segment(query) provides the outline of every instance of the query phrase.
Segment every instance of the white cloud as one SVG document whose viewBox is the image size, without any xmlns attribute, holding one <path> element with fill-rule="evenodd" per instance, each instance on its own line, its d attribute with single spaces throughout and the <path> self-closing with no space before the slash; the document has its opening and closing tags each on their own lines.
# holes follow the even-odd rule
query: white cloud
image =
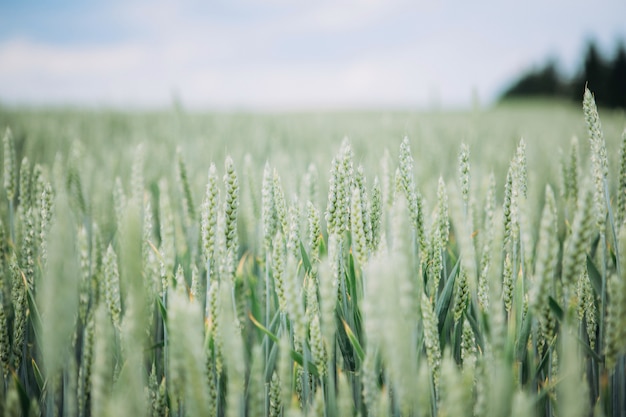
<svg viewBox="0 0 626 417">
<path fill-rule="evenodd" d="M 0 76 L 10 77 L 26 73 L 42 73 L 51 76 L 69 77 L 80 74 L 89 73 L 102 75 L 127 71 L 137 67 L 140 63 L 145 52 L 140 45 L 129 43 L 118 45 L 93 47 L 89 46 L 82 46 L 66 47 L 34 43 L 30 41 L 21 39 L 16 39 L 0 44 Z"/>
<path fill-rule="evenodd" d="M 518 21 L 519 10 L 482 6 L 469 17 L 445 2 L 432 1 L 415 4 L 406 0 L 349 0 L 334 2 L 327 0 L 295 6 L 291 1 L 273 0 L 269 7 L 258 0 L 239 0 L 224 4 L 225 10 L 212 9 L 196 11 L 187 4 L 162 1 L 148 3 L 119 3 L 106 15 L 130 33 L 126 38 L 109 43 L 58 44 L 24 38 L 0 39 L 0 99 L 11 102 L 61 102 L 166 105 L 175 89 L 185 102 L 197 106 L 266 108 L 427 105 L 434 95 L 445 105 L 469 105 L 472 92 L 476 88 L 482 98 L 491 99 L 509 78 L 527 67 L 529 62 L 539 62 L 552 50 L 570 52 L 583 41 L 576 29 L 578 15 L 573 17 L 569 26 L 546 32 L 546 22 Z M 249 9 L 259 10 L 259 15 L 241 12 Z M 376 30 L 379 38 L 371 39 L 370 30 Z"/>
<path fill-rule="evenodd" d="M 165 42 L 161 45 L 133 43 L 90 47 L 50 46 L 23 41 L 0 44 L 0 96 L 10 100 L 63 101 L 130 103 L 144 104 L 153 102 L 160 105 L 168 103 L 172 90 L 176 90 L 185 102 L 197 106 L 267 108 L 312 107 L 374 107 L 378 105 L 414 106 L 427 104 L 434 90 L 444 104 L 469 104 L 472 87 L 491 88 L 489 80 L 502 74 L 494 74 L 494 65 L 481 65 L 489 51 L 455 50 L 449 48 L 448 40 L 444 39 L 417 46 L 409 44 L 392 47 L 379 46 L 345 59 L 314 62 L 299 62 L 283 57 L 278 61 L 260 58 L 263 54 L 258 51 L 252 54 L 257 60 L 227 49 L 205 47 L 201 39 L 194 36 Z M 236 49 L 244 46 L 246 41 L 245 36 L 228 42 Z M 475 78 L 468 83 L 467 75 Z M 508 60 L 519 58 L 512 54 Z"/>
</svg>

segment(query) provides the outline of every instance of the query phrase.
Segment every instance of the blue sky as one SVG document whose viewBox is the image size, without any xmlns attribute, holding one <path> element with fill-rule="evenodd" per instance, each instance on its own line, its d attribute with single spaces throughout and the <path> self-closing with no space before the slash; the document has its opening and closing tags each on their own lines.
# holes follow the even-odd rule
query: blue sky
<svg viewBox="0 0 626 417">
<path fill-rule="evenodd" d="M 488 103 L 523 70 L 555 56 L 565 72 L 574 73 L 588 39 L 595 39 L 603 51 L 612 52 L 618 39 L 626 39 L 626 1 L 530 0 L 524 2 L 500 1 L 341 0 L 293 1 L 282 0 L 180 1 L 12 1 L 0 0 L 0 103 L 149 106 L 169 105 L 174 92 L 185 105 L 201 108 L 277 110 L 315 108 L 469 106 L 473 93 L 484 103 Z"/>
</svg>

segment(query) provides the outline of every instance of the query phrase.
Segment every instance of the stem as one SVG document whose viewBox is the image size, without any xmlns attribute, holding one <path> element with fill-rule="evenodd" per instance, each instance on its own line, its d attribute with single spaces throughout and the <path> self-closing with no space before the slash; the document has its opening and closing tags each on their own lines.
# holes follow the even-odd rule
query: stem
<svg viewBox="0 0 626 417">
<path fill-rule="evenodd" d="M 356 409 L 358 413 L 362 408 L 362 399 L 361 394 L 362 392 L 361 381 L 360 377 L 356 376 L 358 377 L 352 378 L 353 392 L 353 397 L 355 405 L 355 409 Z"/>
<path fill-rule="evenodd" d="M 163 360 L 164 364 L 163 369 L 163 374 L 166 380 L 169 381 L 168 370 L 169 366 L 168 365 L 169 358 L 168 351 L 168 335 L 167 326 L 164 318 L 162 315 L 163 333 L 163 339 L 164 343 L 163 348 Z M 163 296 L 163 306 L 167 309 L 167 291 L 164 291 Z"/>
<path fill-rule="evenodd" d="M 320 381 L 320 388 L 322 391 L 323 396 L 324 400 L 324 404 L 323 417 L 328 417 L 327 402 L 328 402 L 327 397 L 327 387 L 323 378 L 321 378 Z"/>
<path fill-rule="evenodd" d="M 307 347 L 306 340 L 302 340 L 303 365 L 303 379 L 302 383 L 303 389 L 303 395 L 302 408 L 306 416 L 308 410 L 309 396 L 309 375 L 308 364 L 311 357 L 310 353 Z"/>
<path fill-rule="evenodd" d="M 522 229 L 520 226 L 519 231 L 519 267 L 522 273 L 522 300 L 524 297 L 524 291 L 526 287 L 525 285 L 526 275 L 526 260 L 524 248 L 524 239 L 522 236 Z M 520 313 L 520 324 L 521 326 L 522 316 Z M 515 280 L 517 281 L 517 276 Z M 523 310 L 523 305 L 522 308 Z"/>
<path fill-rule="evenodd" d="M 265 401 L 264 406 L 264 413 L 266 417 L 270 416 L 269 415 L 270 398 L 269 397 L 269 384 L 265 383 L 264 386 Z"/>
<path fill-rule="evenodd" d="M 9 199 L 9 224 L 11 241 L 14 245 L 15 243 L 15 236 L 14 215 L 14 204 L 12 199 Z"/>
<path fill-rule="evenodd" d="M 270 322 L 271 297 L 270 277 L 269 274 L 269 266 L 270 258 L 269 251 L 266 251 L 266 267 L 265 276 L 266 298 L 266 307 L 265 324 L 267 328 L 269 328 Z"/>
<path fill-rule="evenodd" d="M 224 404 L 222 404 L 221 397 L 221 377 L 216 371 L 216 390 L 217 394 L 216 404 L 217 416 L 224 415 L 223 408 Z"/>
<path fill-rule="evenodd" d="M 442 265 L 443 277 L 441 277 L 441 273 L 440 272 L 439 282 L 437 286 L 438 287 L 434 289 L 433 298 L 434 300 L 438 300 L 437 296 L 439 289 L 439 287 L 443 281 L 444 285 L 445 285 L 445 281 L 448 275 L 447 272 L 447 267 L 446 256 L 445 258 L 446 251 L 444 247 L 440 248 L 441 253 Z"/>
<path fill-rule="evenodd" d="M 208 320 L 210 313 L 210 302 L 209 295 L 210 289 L 211 273 L 211 269 L 210 260 L 207 260 L 206 267 L 206 286 L 205 307 L 205 321 Z"/>
<path fill-rule="evenodd" d="M 342 304 L 344 315 L 348 321 L 352 328 L 352 319 L 350 315 L 348 315 L 347 294 L 347 290 L 346 275 L 345 266 L 343 266 L 342 258 L 343 252 L 343 241 L 339 246 L 338 256 L 339 258 L 339 264 L 340 284 L 342 300 Z"/>
<path fill-rule="evenodd" d="M 286 314 L 282 311 L 280 312 L 281 334 L 284 334 L 288 331 Z"/>
<path fill-rule="evenodd" d="M 265 275 L 266 297 L 266 305 L 265 324 L 266 328 L 270 329 L 270 308 L 271 304 L 270 299 L 271 294 L 269 272 L 269 263 L 270 257 L 269 252 L 269 248 L 267 248 L 266 253 Z M 269 338 L 266 334 L 264 337 L 265 341 L 264 347 L 265 351 L 265 366 L 268 366 L 270 352 L 269 345 Z M 269 412 L 269 385 L 265 383 L 265 415 L 268 416 Z"/>
<path fill-rule="evenodd" d="M 552 382 L 552 349 L 550 349 L 548 354 L 549 356 L 548 360 L 549 364 L 547 365 L 548 375 L 548 381 Z M 552 415 L 551 404 L 550 396 L 547 396 L 546 404 L 547 410 L 547 415 L 550 416 Z"/>
<path fill-rule="evenodd" d="M 366 280 L 365 273 L 364 268 L 363 270 L 364 265 L 360 265 L 361 267 L 361 272 L 360 276 L 361 278 L 360 282 L 361 282 L 360 290 L 361 290 L 359 295 L 361 299 L 363 299 L 366 293 Z M 355 276 L 357 272 L 355 267 L 355 269 Z M 356 280 L 356 275 L 355 278 Z"/>
<path fill-rule="evenodd" d="M 611 203 L 610 205 L 610 200 L 608 187 L 608 183 L 605 177 L 603 182 L 604 188 L 605 199 L 607 206 L 609 221 L 611 228 L 612 236 L 614 244 L 615 255 L 618 262 L 616 262 L 617 274 L 619 276 L 621 276 L 621 269 L 619 261 L 619 243 L 617 237 L 617 233 L 616 231 L 614 218 Z"/>
<path fill-rule="evenodd" d="M 234 316 L 234 320 L 238 328 L 240 325 L 239 320 L 237 312 L 236 300 L 235 291 L 235 286 L 234 277 L 232 281 L 232 286 L 231 297 L 233 309 Z"/>
<path fill-rule="evenodd" d="M 624 375 L 624 366 L 626 366 L 626 358 L 623 354 L 622 357 L 619 361 L 619 365 L 618 370 L 615 374 L 616 384 L 618 389 L 616 390 L 619 403 L 619 409 L 622 410 L 620 415 L 624 416 L 624 410 L 626 410 L 626 396 L 618 394 L 621 392 L 622 394 L 626 388 L 625 384 Z"/>
<path fill-rule="evenodd" d="M 604 336 L 604 330 L 606 306 L 606 292 L 607 270 L 607 251 L 608 251 L 605 233 L 601 235 L 602 254 L 603 258 L 602 265 L 602 276 L 601 299 L 601 309 L 600 316 L 599 334 L 598 343 L 597 343 L 599 352 L 602 352 Z M 619 265 L 619 259 L 617 263 Z"/>
</svg>

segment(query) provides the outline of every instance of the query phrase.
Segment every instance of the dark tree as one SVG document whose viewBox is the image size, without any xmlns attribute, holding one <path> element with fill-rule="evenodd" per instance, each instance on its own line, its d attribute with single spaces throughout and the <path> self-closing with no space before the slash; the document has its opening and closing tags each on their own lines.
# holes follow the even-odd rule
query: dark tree
<svg viewBox="0 0 626 417">
<path fill-rule="evenodd" d="M 608 67 L 601 56 L 595 43 L 592 39 L 588 44 L 587 51 L 585 55 L 582 71 L 579 76 L 574 79 L 572 89 L 573 99 L 579 101 L 583 95 L 585 84 L 594 94 L 595 99 L 598 104 L 606 103 L 608 86 L 607 83 Z"/>
<path fill-rule="evenodd" d="M 623 41 L 618 44 L 617 50 L 612 60 L 607 60 L 603 57 L 595 43 L 592 39 L 588 44 L 583 62 L 577 75 L 567 81 L 559 73 L 554 59 L 549 60 L 544 67 L 526 72 L 514 83 L 501 94 L 501 100 L 517 97 L 568 97 L 579 103 L 582 98 L 585 85 L 593 92 L 597 104 L 601 106 L 626 109 L 626 47 Z"/>
<path fill-rule="evenodd" d="M 608 86 L 607 97 L 607 105 L 611 107 L 617 107 L 626 108 L 626 51 L 624 43 L 620 42 L 619 46 L 611 65 L 607 81 Z"/>
<path fill-rule="evenodd" d="M 524 75 L 503 93 L 502 98 L 537 96 L 552 97 L 562 94 L 563 88 L 560 77 L 556 68 L 556 62 L 552 59 L 542 69 L 530 71 Z"/>
</svg>

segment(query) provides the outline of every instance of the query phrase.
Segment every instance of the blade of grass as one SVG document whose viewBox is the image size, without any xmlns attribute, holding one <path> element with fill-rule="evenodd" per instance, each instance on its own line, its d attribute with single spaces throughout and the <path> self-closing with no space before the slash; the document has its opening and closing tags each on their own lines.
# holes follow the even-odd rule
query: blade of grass
<svg viewBox="0 0 626 417">
<path fill-rule="evenodd" d="M 599 271 L 589 256 L 587 256 L 587 269 L 590 282 L 597 295 L 600 295 L 602 292 L 602 279 L 601 275 Z"/>
<path fill-rule="evenodd" d="M 527 350 L 528 341 L 530 336 L 532 320 L 532 315 L 530 309 L 525 315 L 522 322 L 521 327 L 521 331 L 518 338 L 517 343 L 516 356 L 517 360 L 521 361 L 523 360 Z"/>
<path fill-rule="evenodd" d="M 275 343 L 279 343 L 279 338 L 275 335 L 258 321 L 252 314 L 253 313 L 249 312 L 248 316 L 251 321 L 254 325 L 271 339 Z"/>
<path fill-rule="evenodd" d="M 304 368 L 305 361 L 302 355 L 294 350 L 291 350 L 291 355 L 295 362 L 297 363 Z M 319 377 L 319 373 L 317 368 L 315 364 L 314 363 L 310 361 L 306 361 L 306 365 L 308 370 L 308 372 L 317 377 Z"/>
<path fill-rule="evenodd" d="M 446 316 L 447 316 L 452 299 L 454 283 L 460 263 L 460 257 L 456 263 L 449 275 L 445 285 L 437 301 L 435 309 L 435 314 L 437 315 L 439 324 L 439 331 L 441 332 Z"/>
<path fill-rule="evenodd" d="M 164 322 L 167 323 L 167 310 L 164 304 L 163 305 L 163 300 L 159 297 L 157 296 L 156 298 L 158 307 Z"/>
<path fill-rule="evenodd" d="M 43 376 L 37 364 L 34 359 L 31 359 L 32 366 L 34 377 L 40 392 L 44 392 L 46 385 L 46 381 Z"/>
<path fill-rule="evenodd" d="M 555 335 L 547 346 L 543 356 L 540 361 L 536 369 L 536 371 L 533 379 L 538 379 L 542 370 L 546 367 L 547 364 L 549 364 L 550 354 L 552 351 L 557 339 L 556 335 Z"/>
<path fill-rule="evenodd" d="M 552 311 L 560 322 L 563 320 L 564 314 L 563 310 L 556 300 L 551 296 L 549 296 L 549 306 Z"/>
<path fill-rule="evenodd" d="M 276 362 L 278 357 L 279 345 L 275 343 L 272 347 L 267 361 L 265 365 L 265 380 L 267 383 L 271 382 L 272 376 L 275 369 Z"/>
<path fill-rule="evenodd" d="M 348 325 L 345 320 L 342 320 L 343 325 L 346 333 L 352 345 L 357 356 L 362 363 L 365 357 L 365 353 L 357 337 L 352 330 Z"/>
<path fill-rule="evenodd" d="M 307 274 L 310 274 L 312 267 L 310 260 L 302 243 L 302 241 L 299 242 L 299 243 L 302 260 L 305 270 Z"/>
<path fill-rule="evenodd" d="M 32 291 L 28 285 L 26 285 L 27 293 L 27 298 L 29 306 L 32 323 L 36 339 L 38 344 L 41 345 L 41 331 L 42 327 L 41 317 L 34 297 Z"/>
</svg>

